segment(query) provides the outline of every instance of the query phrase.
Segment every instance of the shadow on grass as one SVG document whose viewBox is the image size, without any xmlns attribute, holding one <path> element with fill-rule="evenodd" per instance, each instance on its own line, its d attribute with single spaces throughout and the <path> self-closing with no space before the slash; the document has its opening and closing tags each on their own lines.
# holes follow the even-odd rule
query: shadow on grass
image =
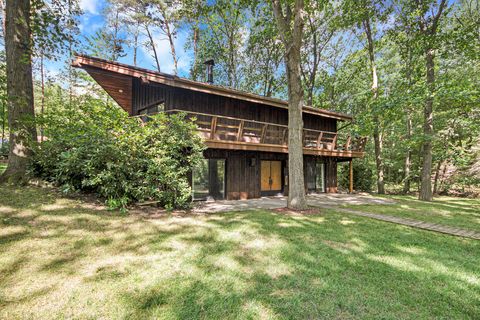
<svg viewBox="0 0 480 320">
<path fill-rule="evenodd" d="M 81 284 L 109 290 L 112 298 L 109 302 L 122 311 L 119 317 L 135 319 L 152 318 L 207 319 L 260 318 L 445 318 L 479 318 L 480 274 L 478 266 L 480 242 L 451 237 L 357 217 L 338 214 L 331 210 L 322 210 L 320 214 L 291 216 L 264 211 L 252 211 L 150 220 L 141 217 L 116 215 L 60 203 L 55 197 L 41 196 L 46 192 L 30 191 L 25 194 L 7 191 L 0 199 L 21 197 L 21 205 L 15 206 L 14 201 L 0 202 L 0 206 L 12 207 L 11 212 L 0 213 L 0 224 L 7 229 L 0 240 L 0 249 L 6 252 L 26 241 L 25 248 L 36 248 L 46 256 L 35 262 L 32 257 L 20 255 L 0 268 L 0 284 L 3 289 L 14 285 L 21 271 L 32 263 L 38 265 L 38 272 L 54 275 L 74 275 L 82 279 Z M 50 294 L 49 286 L 35 292 L 31 300 Z M 22 302 L 5 296 L 0 296 L 1 306 Z M 85 288 L 80 299 L 93 299 Z M 102 318 L 101 310 L 96 310 L 96 316 Z"/>
<path fill-rule="evenodd" d="M 345 226 L 345 217 L 332 213 L 320 216 L 294 218 L 263 211 L 224 214 L 220 219 L 216 216 L 208 221 L 221 228 L 213 230 L 232 231 L 240 229 L 246 232 L 245 226 L 258 236 L 256 240 L 243 237 L 240 241 L 222 240 L 218 233 L 206 228 L 201 236 L 186 237 L 187 241 L 202 247 L 190 268 L 201 270 L 193 275 L 177 275 L 148 288 L 120 294 L 132 318 L 153 318 L 162 316 L 176 318 L 204 318 L 219 319 L 259 317 L 302 318 L 357 318 L 368 317 L 381 318 L 478 317 L 480 313 L 478 304 L 474 303 L 480 294 L 480 276 L 478 268 L 478 243 L 430 233 L 412 230 L 404 227 L 350 217 Z M 257 250 L 244 243 L 259 240 L 278 242 L 278 246 Z M 228 266 L 219 267 L 217 261 L 228 258 L 234 261 Z"/>
<path fill-rule="evenodd" d="M 398 203 L 387 206 L 363 205 L 356 206 L 352 205 L 346 205 L 350 209 L 368 212 L 408 218 L 460 228 L 476 231 L 480 232 L 480 200 L 468 199 L 460 199 L 442 198 L 429 202 L 420 201 L 412 197 L 404 196 L 392 196 Z"/>
</svg>

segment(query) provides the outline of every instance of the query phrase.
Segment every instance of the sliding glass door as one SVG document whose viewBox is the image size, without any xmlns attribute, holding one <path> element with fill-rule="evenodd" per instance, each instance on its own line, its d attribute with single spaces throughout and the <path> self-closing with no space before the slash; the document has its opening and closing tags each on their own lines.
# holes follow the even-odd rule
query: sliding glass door
<svg viewBox="0 0 480 320">
<path fill-rule="evenodd" d="M 316 191 L 319 192 L 325 192 L 325 163 L 319 162 L 317 160 L 316 165 Z"/>
<path fill-rule="evenodd" d="M 307 161 L 306 164 L 306 184 L 308 192 L 325 192 L 325 163 L 318 161 Z"/>
<path fill-rule="evenodd" d="M 223 199 L 225 194 L 225 159 L 202 159 L 199 165 L 192 171 L 192 185 L 193 199 L 196 200 L 219 199 Z"/>
</svg>

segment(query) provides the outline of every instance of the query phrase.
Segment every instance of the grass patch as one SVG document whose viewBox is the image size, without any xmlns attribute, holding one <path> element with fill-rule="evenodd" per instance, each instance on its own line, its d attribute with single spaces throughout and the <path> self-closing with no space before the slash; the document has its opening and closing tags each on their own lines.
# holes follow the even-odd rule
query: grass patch
<svg viewBox="0 0 480 320">
<path fill-rule="evenodd" d="M 344 206 L 352 209 L 369 212 L 409 218 L 461 228 L 473 230 L 480 232 L 480 199 L 474 199 L 450 197 L 437 197 L 431 202 L 420 201 L 415 196 L 383 196 L 395 200 L 396 204 L 382 206 L 378 205 L 350 205 Z"/>
<path fill-rule="evenodd" d="M 96 209 L 77 200 L 65 199 L 39 188 L 16 189 L 3 187 L 0 196 L 0 318 L 9 319 L 106 318 L 145 319 L 236 319 L 387 318 L 416 319 L 437 318 L 460 319 L 480 317 L 480 268 L 480 242 L 428 232 L 326 210 L 317 215 L 285 215 L 262 210 L 206 215 L 150 219 L 134 215 L 122 215 Z"/>
<path fill-rule="evenodd" d="M 7 167 L 7 163 L 3 162 L 0 162 L 0 174 L 2 174 L 6 168 Z"/>
</svg>

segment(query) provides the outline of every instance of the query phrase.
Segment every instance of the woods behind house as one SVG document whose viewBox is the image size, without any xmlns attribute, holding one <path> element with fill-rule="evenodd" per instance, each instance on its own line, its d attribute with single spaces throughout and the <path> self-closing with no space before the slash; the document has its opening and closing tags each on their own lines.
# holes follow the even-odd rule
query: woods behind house
<svg viewBox="0 0 480 320">
<path fill-rule="evenodd" d="M 200 0 L 174 1 L 107 0 L 98 14 L 103 22 L 91 32 L 86 33 L 81 4 L 75 0 L 31 1 L 2 1 L 2 38 L 0 42 L 0 92 L 1 149 L 3 154 L 10 148 L 10 163 L 2 180 L 23 180 L 28 168 L 28 159 L 35 149 L 30 141 L 53 139 L 52 123 L 77 109 L 83 110 L 85 118 L 76 119 L 94 121 L 91 112 L 96 107 L 100 118 L 108 122 L 104 117 L 116 103 L 84 73 L 71 67 L 73 52 L 81 52 L 109 60 L 120 61 L 204 82 L 203 61 L 215 59 L 215 78 L 217 84 L 266 96 L 282 98 L 290 102 L 289 125 L 298 124 L 297 131 L 289 129 L 290 148 L 294 149 L 301 136 L 300 109 L 292 109 L 293 105 L 305 105 L 351 114 L 356 121 L 342 130 L 353 136 L 369 136 L 365 158 L 354 163 L 356 190 L 384 192 L 419 192 L 419 199 L 430 200 L 437 193 L 477 194 L 480 181 L 480 6 L 479 0 L 444 1 L 294 1 L 204 1 Z M 347 167 L 340 167 L 339 187 L 346 187 Z M 57 161 L 61 152 L 41 155 L 46 162 Z M 63 127 L 66 137 L 74 131 Z M 17 20 L 20 11 L 26 16 Z M 303 202 L 301 194 L 296 201 Z"/>
</svg>

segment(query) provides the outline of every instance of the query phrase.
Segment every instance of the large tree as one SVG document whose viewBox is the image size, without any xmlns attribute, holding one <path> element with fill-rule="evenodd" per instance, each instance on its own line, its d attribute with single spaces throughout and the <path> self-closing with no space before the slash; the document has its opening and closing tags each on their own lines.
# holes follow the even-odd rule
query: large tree
<svg viewBox="0 0 480 320">
<path fill-rule="evenodd" d="M 36 130 L 34 118 L 32 71 L 31 54 L 32 46 L 31 15 L 30 0 L 6 0 L 5 41 L 7 72 L 8 118 L 10 137 L 10 145 L 8 165 L 6 170 L 0 178 L 0 181 L 15 183 L 26 183 L 26 174 L 28 159 L 31 153 L 30 143 L 36 140 Z"/>
<path fill-rule="evenodd" d="M 305 10 L 305 4 L 303 0 L 295 0 L 293 4 L 289 1 L 272 0 L 272 5 L 274 14 L 285 50 L 284 59 L 285 59 L 288 90 L 288 152 L 289 158 L 288 163 L 289 185 L 288 202 L 287 204 L 289 208 L 300 210 L 307 208 L 305 192 L 303 162 L 303 128 L 302 111 L 304 103 L 304 93 L 301 81 L 301 51 L 303 35 Z"/>
<path fill-rule="evenodd" d="M 384 171 L 383 148 L 384 141 L 382 120 L 381 116 L 382 112 L 379 108 L 379 99 L 380 91 L 378 71 L 376 56 L 378 50 L 376 40 L 376 36 L 378 36 L 378 26 L 387 16 L 389 10 L 386 10 L 384 2 L 376 0 L 363 0 L 361 1 L 344 1 L 344 9 L 343 18 L 347 26 L 352 24 L 355 28 L 359 28 L 364 34 L 366 39 L 365 44 L 368 59 L 371 78 L 371 96 L 368 102 L 373 128 L 373 132 L 377 178 L 377 190 L 379 194 L 385 194 L 384 179 Z"/>
<path fill-rule="evenodd" d="M 431 170 L 432 168 L 432 142 L 434 133 L 433 120 L 433 113 L 434 97 L 436 89 L 435 84 L 435 50 L 438 44 L 438 31 L 440 19 L 447 5 L 447 0 L 442 0 L 438 3 L 437 1 L 424 1 L 416 0 L 415 12 L 419 15 L 417 17 L 419 32 L 422 37 L 422 47 L 424 54 L 426 70 L 426 76 L 427 94 L 424 107 L 424 124 L 423 126 L 424 140 L 422 147 L 423 161 L 421 177 L 421 186 L 419 196 L 419 200 L 432 201 L 432 196 Z"/>
<path fill-rule="evenodd" d="M 324 1 L 316 1 L 306 16 L 306 23 L 303 42 L 301 70 L 303 83 L 306 95 L 305 99 L 308 106 L 313 106 L 314 102 L 314 95 L 316 90 L 322 89 L 318 84 L 318 77 L 321 70 L 321 63 L 325 60 L 324 51 L 335 34 L 336 28 L 334 21 L 336 20 L 335 6 Z"/>
</svg>

